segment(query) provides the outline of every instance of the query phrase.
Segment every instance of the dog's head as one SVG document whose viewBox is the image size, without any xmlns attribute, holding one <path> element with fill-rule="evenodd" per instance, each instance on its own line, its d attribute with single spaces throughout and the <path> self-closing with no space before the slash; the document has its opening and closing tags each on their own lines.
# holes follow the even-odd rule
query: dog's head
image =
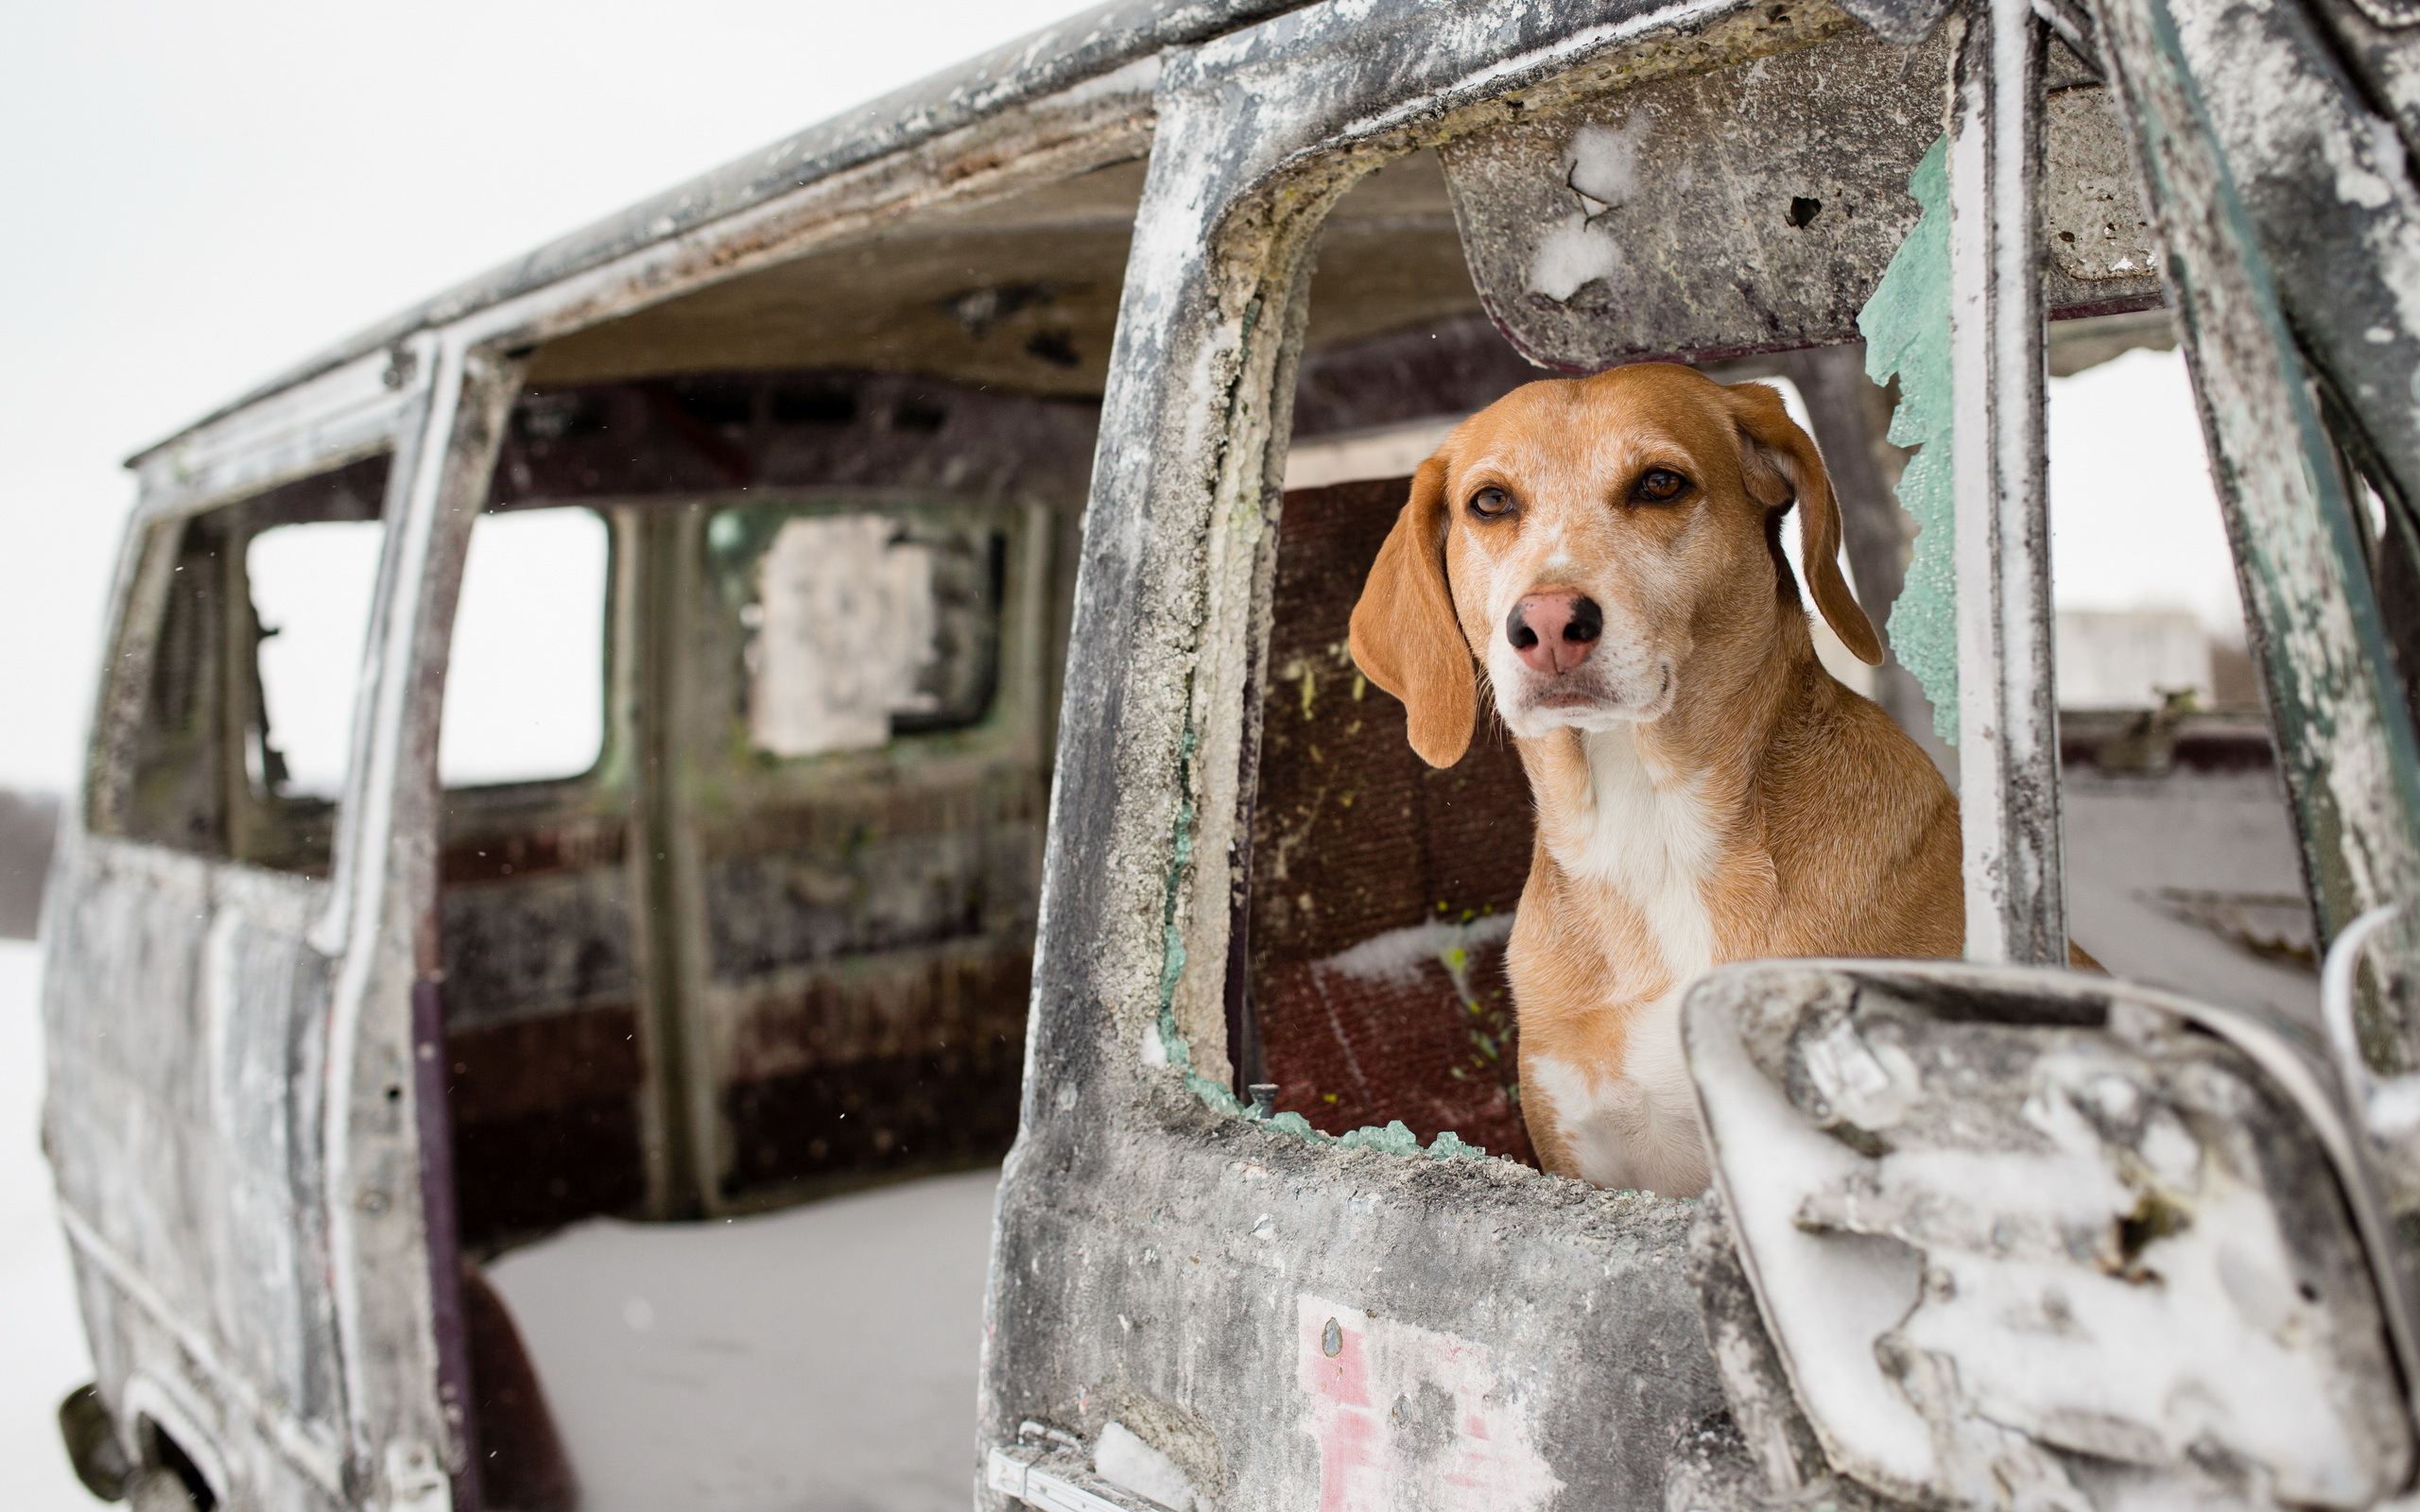
<svg viewBox="0 0 2420 1512">
<path fill-rule="evenodd" d="M 1467 748 L 1477 716 L 1476 662 L 1486 669 L 1499 713 L 1515 734 L 1532 738 L 1563 725 L 1593 730 L 1659 718 L 1701 678 L 1710 680 L 1769 645 L 1777 602 L 1795 607 L 1798 593 L 1778 546 L 1781 517 L 1794 502 L 1802 510 L 1803 558 L 1815 603 L 1849 650 L 1870 663 L 1880 661 L 1879 643 L 1837 566 L 1841 533 L 1832 490 L 1814 443 L 1789 417 L 1778 390 L 1757 382 L 1724 387 L 1681 366 L 1639 363 L 1582 380 L 1530 383 L 1462 423 L 1418 471 L 1409 501 L 1382 548 L 1351 620 L 1351 651 L 1366 677 L 1406 703 L 1411 745 L 1432 765 L 1451 765 Z"/>
</svg>

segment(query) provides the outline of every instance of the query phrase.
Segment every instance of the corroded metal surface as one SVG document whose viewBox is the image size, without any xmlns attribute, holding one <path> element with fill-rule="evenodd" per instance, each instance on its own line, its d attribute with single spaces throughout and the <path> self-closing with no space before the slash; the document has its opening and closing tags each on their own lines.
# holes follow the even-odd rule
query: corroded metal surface
<svg viewBox="0 0 2420 1512">
<path fill-rule="evenodd" d="M 1707 1113 L 1725 1221 L 1756 1308 L 1741 1311 L 1717 1239 L 1706 1233 L 1709 1324 L 1748 1440 L 1777 1492 L 1831 1469 L 1917 1503 L 1992 1505 L 2015 1486 L 2040 1507 L 2107 1508 L 2156 1488 L 2187 1503 L 2367 1505 L 2402 1488 L 2413 1467 L 2412 1423 L 2399 1384 L 2391 1291 L 2382 1292 L 2348 1143 L 2308 1059 L 2254 1024 L 2161 994 L 2068 974 L 1875 963 L 1773 963 L 1725 970 L 1693 988 L 1685 1016 L 1692 1066 Z"/>
<path fill-rule="evenodd" d="M 1913 47 L 1891 46 L 1819 7 L 1796 7 L 1786 25 L 1803 44 L 1747 68 L 1658 76 L 1651 63 L 1629 88 L 1572 110 L 1531 107 L 1514 123 L 1458 139 L 1443 151 L 1476 282 L 1493 316 L 1533 361 L 1578 373 L 1652 356 L 1692 360 L 1841 341 L 1856 336 L 1858 316 L 1918 215 L 1907 180 L 1940 130 L 1952 27 Z M 2100 88 L 2066 88 L 2048 101 L 2048 136 L 2059 189 L 2048 198 L 2039 242 L 2049 251 L 2046 296 L 2052 311 L 2157 301 L 2154 249 L 2135 201 L 2121 128 Z"/>
<path fill-rule="evenodd" d="M 2354 334 L 2354 314 L 2304 304 L 2290 318 L 2285 299 L 2313 268 L 2277 273 L 2268 215 L 2281 187 L 2256 192 L 2236 174 L 2261 175 L 2273 165 L 2243 135 L 2252 123 L 2267 120 L 2316 151 L 2345 107 L 2316 62 L 2290 47 L 2274 50 L 2275 79 L 2244 77 L 2242 59 L 2221 57 L 2228 27 L 2300 28 L 2292 8 L 2205 8 L 2186 26 L 2162 0 L 2103 0 L 2099 20 L 2175 282 L 2174 297 L 2279 743 L 2281 768 L 2297 813 L 2312 903 L 2328 936 L 2370 906 L 2420 894 L 2420 765 L 2414 762 L 2411 715 L 2398 695 L 2347 486 L 2311 390 L 2295 331 L 2333 331 L 2323 352 Z M 2420 1023 L 2406 983 L 2367 1016 L 2370 1053 L 2383 1066 L 2410 1066 L 2420 1049 Z M 2360 188 L 2360 160 L 2333 166 L 2327 181 Z M 2398 215 L 2409 184 L 2377 201 L 2382 214 Z M 2379 328 L 2393 345 L 2403 327 L 2399 314 Z M 2288 98 L 2304 101 L 2289 120 L 2276 110 Z"/>
<path fill-rule="evenodd" d="M 2048 33 L 2026 0 L 1988 0 L 1964 19 L 1954 75 L 1948 151 L 1950 379 L 1955 419 L 1950 443 L 1956 538 L 1960 787 L 1967 957 L 1976 960 L 2063 965 L 2067 958 L 2053 653 L 2046 446 L 2042 82 Z"/>
<path fill-rule="evenodd" d="M 302 939 L 325 885 L 231 868 L 88 834 L 52 896 L 44 994 L 51 1093 L 44 1132 L 79 1273 L 90 1337 L 114 1401 L 136 1378 L 150 1378 L 209 1416 L 208 1430 L 247 1484 L 300 1490 L 327 1505 L 347 1491 L 345 1389 L 337 1373 L 337 1301 L 332 1290 L 321 1126 L 327 1061 L 328 968 Z M 145 1006 L 140 1024 L 103 1010 L 119 1003 Z"/>
</svg>

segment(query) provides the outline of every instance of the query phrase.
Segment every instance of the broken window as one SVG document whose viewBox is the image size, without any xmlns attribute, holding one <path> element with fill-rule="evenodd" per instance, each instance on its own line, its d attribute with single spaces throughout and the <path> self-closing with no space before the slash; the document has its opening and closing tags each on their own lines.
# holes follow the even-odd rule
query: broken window
<svg viewBox="0 0 2420 1512">
<path fill-rule="evenodd" d="M 116 674 L 97 733 L 100 754 L 92 791 L 91 821 L 95 831 L 315 876 L 326 875 L 337 798 L 345 780 L 383 533 L 379 516 L 389 462 L 381 455 L 155 528 L 121 637 Z"/>
<path fill-rule="evenodd" d="M 1431 771 L 1407 747 L 1401 705 L 1362 681 L 1345 645 L 1348 614 L 1419 463 L 1457 421 L 1520 384 L 1641 360 L 1687 360 L 1721 382 L 1769 382 L 1824 451 L 1843 515 L 1843 574 L 1893 652 L 1878 668 L 1857 662 L 1819 615 L 1809 622 L 1825 670 L 1880 705 L 1955 778 L 1956 649 L 1949 519 L 1901 508 L 1929 481 L 1946 510 L 1947 431 L 1894 405 L 1946 365 L 1946 241 L 1937 115 L 1905 107 L 1910 60 L 1900 50 L 1851 35 L 1741 71 L 1683 76 L 1481 133 L 1392 162 L 1340 198 L 1323 232 L 1296 390 L 1260 699 L 1241 980 L 1227 984 L 1235 1092 L 1334 1135 L 1398 1120 L 1422 1142 L 1446 1130 L 1496 1152 L 1523 1156 L 1514 1013 L 1501 959 L 1530 857 L 1529 786 L 1507 735 L 1486 715 L 1458 765 Z M 2062 617 L 2078 666 L 2077 692 L 2103 710 L 2070 718 L 2070 759 L 2113 774 L 2080 793 L 2086 829 L 2069 860 L 2082 942 L 2133 971 L 2211 998 L 2305 1018 L 2313 994 L 2293 839 L 2240 645 L 2226 633 L 2235 600 L 2211 506 L 2193 565 L 2221 564 L 2200 619 Z M 2053 87 L 2048 297 L 2053 324 L 2052 371 L 2074 372 L 2142 346 L 2173 347 L 2116 121 L 2100 87 L 2063 77 Z M 1869 92 L 1858 151 L 1797 129 L 1810 93 L 1774 73 L 1826 68 L 1833 94 Z M 1696 289 L 1673 249 L 1720 236 L 1722 279 Z M 2103 494 L 2084 487 L 2070 533 L 2107 535 Z M 2179 691 L 2179 700 L 2120 698 L 2097 686 L 2114 679 Z M 2102 564 L 2119 576 L 2185 570 L 2175 540 L 2162 560 Z M 1793 510 L 1778 544 L 1804 584 Z M 2082 254 L 2059 234 L 2087 222 L 2100 241 Z M 2157 771 L 2118 769 L 2153 745 Z M 2394 512 L 2377 508 L 2372 535 L 2386 538 Z M 2151 744 L 2126 737 L 2165 717 Z M 1877 310 L 1902 329 L 1868 332 Z"/>
<path fill-rule="evenodd" d="M 245 743 L 246 767 L 254 792 L 268 796 L 335 799 L 343 784 L 383 529 L 378 522 L 320 521 L 270 527 L 250 540 L 244 568 L 257 636 L 258 709 Z"/>
</svg>

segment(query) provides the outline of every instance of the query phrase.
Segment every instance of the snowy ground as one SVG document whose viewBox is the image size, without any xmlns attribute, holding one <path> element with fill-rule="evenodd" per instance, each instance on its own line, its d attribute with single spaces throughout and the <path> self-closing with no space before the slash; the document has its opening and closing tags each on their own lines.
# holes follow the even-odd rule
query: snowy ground
<svg viewBox="0 0 2420 1512">
<path fill-rule="evenodd" d="M 2180 920 L 2160 902 L 2180 893 L 2278 899 L 2300 921 L 2302 886 L 2296 840 L 2281 786 L 2273 772 L 2211 773 L 2177 772 L 2165 779 L 2111 778 L 2069 768 L 2063 786 L 2069 934 L 2115 974 L 2209 1002 L 2317 1026 L 2318 981 L 2313 971 L 2261 957 L 2203 928 Z"/>
<path fill-rule="evenodd" d="M 101 1505 L 78 1484 L 62 1450 L 54 1414 L 60 1399 L 93 1375 L 74 1299 L 65 1243 L 56 1220 L 49 1172 L 38 1146 L 38 1121 L 43 1074 L 39 1016 L 39 954 L 33 942 L 0 939 L 0 1504 L 18 1512 L 83 1512 Z"/>
<path fill-rule="evenodd" d="M 763 1216 L 700 1227 L 591 1222 L 505 1257 L 489 1271 L 524 1333 L 582 1485 L 584 1512 L 956 1512 L 968 1504 L 975 1469 L 975 1403 L 981 1303 L 995 1170 L 924 1180 Z"/>
<path fill-rule="evenodd" d="M 772 1215 L 702 1227 L 588 1223 L 502 1259 L 490 1273 L 523 1330 L 582 1482 L 586 1512 L 954 1512 L 967 1504 L 973 1472 L 976 1369 L 994 1171 L 978 1171 L 840 1198 Z M 61 1450 L 54 1414 L 59 1400 L 92 1375 L 37 1131 L 42 1078 L 37 947 L 0 940 L 0 1506 L 10 1512 L 87 1512 L 101 1505 L 78 1486 Z"/>
</svg>

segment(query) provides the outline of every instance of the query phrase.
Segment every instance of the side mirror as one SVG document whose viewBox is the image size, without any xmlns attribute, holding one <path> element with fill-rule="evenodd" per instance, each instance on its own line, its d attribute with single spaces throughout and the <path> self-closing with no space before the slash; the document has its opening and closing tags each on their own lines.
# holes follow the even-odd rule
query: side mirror
<svg viewBox="0 0 2420 1512">
<path fill-rule="evenodd" d="M 1923 1505 L 2103 1512 L 2142 1503 L 2367 1507 L 2407 1488 L 2415 1466 L 2410 1288 L 2366 1142 L 2349 1124 L 2324 1063 L 2264 1023 L 2152 990 L 2066 972 L 1931 963 L 1791 962 L 1745 965 L 1712 973 L 1689 993 L 1684 1027 L 1716 1172 L 1699 1246 L 1700 1297 L 1744 1454 L 1775 1493 L 1795 1493 L 1826 1473 Z"/>
</svg>

